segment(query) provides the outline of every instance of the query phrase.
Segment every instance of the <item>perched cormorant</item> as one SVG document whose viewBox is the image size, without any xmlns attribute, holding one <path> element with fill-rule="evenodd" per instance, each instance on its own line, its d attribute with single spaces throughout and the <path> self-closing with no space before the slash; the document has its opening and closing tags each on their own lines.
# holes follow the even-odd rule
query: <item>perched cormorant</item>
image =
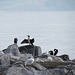
<svg viewBox="0 0 75 75">
<path fill-rule="evenodd" d="M 48 52 L 50 55 L 53 55 L 53 51 L 52 50 Z"/>
<path fill-rule="evenodd" d="M 58 51 L 58 49 L 54 49 L 54 56 L 57 55 Z"/>
<path fill-rule="evenodd" d="M 33 45 L 34 41 L 34 38 L 32 39 L 31 40 L 29 35 L 27 35 L 28 37 L 28 39 L 24 39 L 21 43 L 21 44 L 25 43 L 29 43 L 29 44 Z"/>
<path fill-rule="evenodd" d="M 53 56 L 57 55 L 58 51 L 58 49 L 54 49 L 54 53 L 52 50 L 48 52 L 50 55 L 55 55 Z"/>
<path fill-rule="evenodd" d="M 14 38 L 14 43 L 17 44 L 18 39 L 16 38 Z"/>
</svg>

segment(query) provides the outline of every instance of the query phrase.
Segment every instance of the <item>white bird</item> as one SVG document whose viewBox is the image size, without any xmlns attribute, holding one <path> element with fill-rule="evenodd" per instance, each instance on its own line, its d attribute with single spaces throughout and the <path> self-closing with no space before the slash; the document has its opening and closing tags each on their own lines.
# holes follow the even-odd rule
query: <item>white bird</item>
<svg viewBox="0 0 75 75">
<path fill-rule="evenodd" d="M 25 66 L 33 64 L 34 60 L 34 58 L 29 57 L 25 63 Z"/>
</svg>

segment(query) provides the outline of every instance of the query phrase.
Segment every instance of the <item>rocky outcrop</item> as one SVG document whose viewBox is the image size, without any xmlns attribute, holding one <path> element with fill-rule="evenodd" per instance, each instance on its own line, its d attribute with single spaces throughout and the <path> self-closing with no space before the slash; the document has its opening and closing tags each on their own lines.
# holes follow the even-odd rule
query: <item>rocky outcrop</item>
<svg viewBox="0 0 75 75">
<path fill-rule="evenodd" d="M 36 63 L 32 64 L 32 66 L 33 67 L 37 70 L 46 70 L 48 68 L 46 68 L 40 64 L 39 63 Z"/>
<path fill-rule="evenodd" d="M 42 52 L 41 47 L 40 46 L 30 45 L 29 45 L 18 47 L 17 44 L 13 44 L 13 45 L 8 46 L 8 48 L 3 50 L 3 51 L 6 55 L 6 53 L 11 53 L 16 56 L 19 56 L 21 52 L 21 54 L 27 54 L 25 53 L 29 54 L 28 53 L 33 55 L 34 57 L 41 56 Z"/>
<path fill-rule="evenodd" d="M 41 49 L 39 46 L 34 46 L 30 45 L 24 46 L 19 47 L 19 50 L 18 47 L 15 43 L 14 45 L 12 45 L 8 46 L 8 48 L 4 50 L 3 50 L 5 54 L 0 54 L 0 75 L 75 75 L 75 59 L 71 61 L 70 59 L 69 61 L 69 56 L 67 55 L 56 56 L 46 55 L 48 54 L 44 55 L 44 53 L 42 56 Z M 31 56 L 34 60 L 35 61 L 31 64 L 27 66 L 25 66 L 25 63 Z M 63 61 L 60 61 L 60 59 L 63 59 Z M 36 55 L 36 59 L 35 57 Z"/>
<path fill-rule="evenodd" d="M 65 61 L 69 61 L 70 59 L 69 60 L 69 55 L 66 54 L 58 56 L 59 57 Z"/>
<path fill-rule="evenodd" d="M 40 70 L 42 71 L 36 70 L 32 67 L 28 67 L 24 68 L 20 67 L 13 67 L 9 68 L 6 74 L 7 75 L 75 75 L 75 66 L 67 65 L 69 66 L 59 67 L 50 69 Z"/>
<path fill-rule="evenodd" d="M 6 54 L 7 53 L 12 53 L 12 55 L 17 56 L 21 55 L 20 54 L 18 47 L 18 45 L 17 44 L 14 44 L 10 45 L 7 47 L 8 48 L 2 51 Z"/>
<path fill-rule="evenodd" d="M 29 59 L 27 58 L 26 57 L 24 61 L 24 57 L 30 56 L 28 55 L 23 55 L 25 56 L 21 55 L 21 57 L 13 56 L 8 55 L 10 54 L 6 55 L 8 54 L 3 54 L 2 56 L 2 60 L 1 58 L 0 60 L 2 64 L 0 64 L 0 71 L 1 75 L 75 75 L 75 62 L 71 61 L 67 61 L 66 63 L 66 61 L 62 62 L 52 62 L 48 60 L 43 62 L 36 62 L 35 60 L 33 64 L 29 66 L 25 66 L 24 64 L 26 59 Z M 8 60 L 3 60 L 6 59 L 7 59 L 8 57 Z M 43 60 L 46 58 L 42 58 Z M 11 62 L 12 60 L 12 64 Z M 2 62 L 3 61 L 5 62 Z M 5 65 L 6 64 L 8 65 Z"/>
<path fill-rule="evenodd" d="M 10 64 L 10 56 L 7 54 L 2 54 L 4 55 L 0 56 L 0 65 L 3 66 L 9 66 Z"/>
<path fill-rule="evenodd" d="M 27 46 L 23 46 L 19 47 L 19 49 L 20 53 L 24 54 L 27 53 L 32 54 L 34 57 L 39 56 L 43 53 L 42 52 L 41 47 L 33 45 L 25 45 Z"/>
</svg>

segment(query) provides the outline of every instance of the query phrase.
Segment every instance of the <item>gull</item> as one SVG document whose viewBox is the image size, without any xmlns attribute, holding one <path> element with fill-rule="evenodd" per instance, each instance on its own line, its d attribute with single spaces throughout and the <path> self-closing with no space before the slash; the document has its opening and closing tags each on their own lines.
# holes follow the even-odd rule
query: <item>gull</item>
<svg viewBox="0 0 75 75">
<path fill-rule="evenodd" d="M 34 58 L 29 57 L 25 63 L 25 66 L 33 64 L 34 60 Z"/>
</svg>

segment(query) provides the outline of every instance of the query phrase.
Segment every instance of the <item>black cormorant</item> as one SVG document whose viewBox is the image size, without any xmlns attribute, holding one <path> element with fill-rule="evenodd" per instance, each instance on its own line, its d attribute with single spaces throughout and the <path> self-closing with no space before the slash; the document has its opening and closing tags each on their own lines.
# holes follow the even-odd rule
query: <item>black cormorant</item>
<svg viewBox="0 0 75 75">
<path fill-rule="evenodd" d="M 18 39 L 16 38 L 14 38 L 14 43 L 17 44 Z"/>
<path fill-rule="evenodd" d="M 48 52 L 50 53 L 48 54 L 53 55 L 53 51 L 52 50 Z"/>
<path fill-rule="evenodd" d="M 30 39 L 30 35 L 26 35 L 28 36 L 28 39 L 24 39 L 21 43 L 21 44 L 25 43 L 29 43 L 29 44 L 33 45 L 34 41 L 34 38 Z"/>
<path fill-rule="evenodd" d="M 57 55 L 58 51 L 58 49 L 54 49 L 54 56 Z"/>
</svg>

